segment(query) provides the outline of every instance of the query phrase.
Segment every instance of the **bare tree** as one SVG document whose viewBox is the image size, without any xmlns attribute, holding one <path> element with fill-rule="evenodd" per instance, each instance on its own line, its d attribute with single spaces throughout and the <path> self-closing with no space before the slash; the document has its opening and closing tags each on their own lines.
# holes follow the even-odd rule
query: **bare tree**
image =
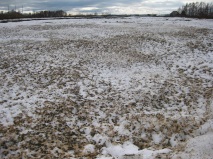
<svg viewBox="0 0 213 159">
<path fill-rule="evenodd" d="M 185 3 L 187 4 L 181 7 L 183 8 L 179 8 L 178 11 L 181 15 L 182 16 L 186 17 L 190 17 L 207 18 L 213 18 L 213 3 L 198 2 L 194 2 L 192 3 Z"/>
</svg>

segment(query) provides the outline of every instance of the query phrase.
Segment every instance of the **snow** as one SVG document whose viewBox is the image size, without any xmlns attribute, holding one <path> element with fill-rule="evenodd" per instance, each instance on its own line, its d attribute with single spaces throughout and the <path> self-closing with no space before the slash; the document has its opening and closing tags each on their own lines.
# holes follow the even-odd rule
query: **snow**
<svg viewBox="0 0 213 159">
<path fill-rule="evenodd" d="M 144 159 L 153 159 L 155 158 L 157 154 L 163 153 L 165 154 L 171 152 L 171 150 L 169 149 L 155 150 L 151 150 L 147 149 L 139 150 L 139 148 L 133 144 L 129 142 L 125 142 L 123 145 L 117 144 L 119 145 L 111 145 L 107 148 L 103 149 L 103 150 L 102 154 L 106 155 L 109 154 L 115 158 L 119 158 L 120 159 L 125 157 L 123 156 L 130 156 L 127 158 L 132 158 L 132 159 L 140 157 Z"/>
<path fill-rule="evenodd" d="M 83 152 L 84 153 L 89 154 L 90 153 L 94 153 L 95 151 L 95 146 L 91 144 L 89 144 L 85 146 Z"/>
<path fill-rule="evenodd" d="M 126 142 L 128 143 L 124 143 L 123 145 L 118 144 L 120 145 L 112 145 L 107 148 L 106 147 L 103 151 L 103 154 L 109 154 L 114 157 L 117 157 L 115 158 L 121 157 L 127 154 L 127 155 L 130 154 L 138 154 L 138 147 L 132 144 L 132 143 Z"/>
<path fill-rule="evenodd" d="M 161 141 L 163 137 L 164 136 L 160 133 L 161 134 L 153 133 L 152 136 L 153 140 L 155 144 L 159 144 Z"/>
<path fill-rule="evenodd" d="M 198 136 L 189 140 L 187 143 L 187 145 L 184 152 L 179 154 L 174 155 L 173 158 L 174 159 L 180 158 L 181 157 L 187 159 L 193 159 L 204 158 L 208 159 L 212 158 L 213 154 L 212 148 L 213 150 L 213 144 L 212 142 L 213 138 L 213 134 L 212 132 L 208 132 L 208 133 L 204 135 Z"/>
<path fill-rule="evenodd" d="M 22 158 L 21 154 L 26 153 L 26 158 L 32 158 L 33 155 L 38 158 L 48 154 L 50 158 L 79 158 L 83 157 L 98 158 L 145 158 L 149 159 L 158 157 L 165 158 L 180 157 L 184 158 L 191 157 L 210 158 L 212 147 L 213 115 L 213 47 L 212 43 L 213 31 L 213 21 L 206 19 L 170 18 L 157 17 L 141 18 L 132 17 L 130 18 L 102 19 L 74 19 L 27 21 L 12 23 L 0 23 L 0 30 L 0 131 L 1 140 L 0 145 L 0 158 Z M 14 147 L 8 146 L 12 143 Z"/>
</svg>

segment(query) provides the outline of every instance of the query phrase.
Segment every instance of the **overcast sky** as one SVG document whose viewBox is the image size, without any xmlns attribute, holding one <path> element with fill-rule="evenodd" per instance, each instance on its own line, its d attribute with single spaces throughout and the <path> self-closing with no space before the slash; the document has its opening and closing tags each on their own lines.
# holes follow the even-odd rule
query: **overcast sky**
<svg viewBox="0 0 213 159">
<path fill-rule="evenodd" d="M 61 9 L 70 13 L 95 13 L 95 12 L 100 14 L 104 13 L 119 14 L 161 14 L 169 13 L 174 10 L 176 10 L 180 7 L 186 3 L 192 2 L 196 2 L 196 0 L 140 0 L 0 0 L 0 10 L 8 10 L 8 5 L 10 9 L 10 10 L 15 9 L 16 5 L 16 9 L 22 11 L 22 5 L 23 7 L 24 12 L 34 11 L 47 10 L 57 10 Z M 202 0 L 202 2 L 212 2 L 212 0 Z"/>
</svg>

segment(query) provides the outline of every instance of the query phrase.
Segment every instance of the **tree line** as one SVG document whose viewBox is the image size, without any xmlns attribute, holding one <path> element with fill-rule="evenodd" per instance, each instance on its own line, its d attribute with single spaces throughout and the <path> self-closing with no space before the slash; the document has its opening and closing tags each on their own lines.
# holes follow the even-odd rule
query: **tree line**
<svg viewBox="0 0 213 159">
<path fill-rule="evenodd" d="M 66 12 L 62 10 L 52 11 L 41 11 L 33 13 L 24 13 L 24 14 L 20 12 L 18 12 L 14 10 L 6 12 L 1 11 L 3 12 L 0 12 L 0 19 L 10 19 L 25 18 L 37 18 L 52 17 L 64 17 L 68 14 Z"/>
<path fill-rule="evenodd" d="M 187 4 L 178 9 L 178 12 L 180 16 L 185 17 L 203 18 L 213 18 L 213 3 L 198 2 L 195 2 L 191 3 L 185 3 Z"/>
</svg>

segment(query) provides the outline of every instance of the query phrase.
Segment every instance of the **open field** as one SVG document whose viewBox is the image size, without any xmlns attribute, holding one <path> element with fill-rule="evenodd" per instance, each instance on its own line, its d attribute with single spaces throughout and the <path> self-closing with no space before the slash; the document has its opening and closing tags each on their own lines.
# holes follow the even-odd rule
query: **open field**
<svg viewBox="0 0 213 159">
<path fill-rule="evenodd" d="M 118 19 L 82 19 L 46 20 L 0 24 L 0 158 L 70 158 L 131 159 L 174 158 L 172 159 L 201 158 L 210 159 L 213 155 L 213 24 L 213 20 L 204 20 L 177 18 L 132 18 Z"/>
</svg>

